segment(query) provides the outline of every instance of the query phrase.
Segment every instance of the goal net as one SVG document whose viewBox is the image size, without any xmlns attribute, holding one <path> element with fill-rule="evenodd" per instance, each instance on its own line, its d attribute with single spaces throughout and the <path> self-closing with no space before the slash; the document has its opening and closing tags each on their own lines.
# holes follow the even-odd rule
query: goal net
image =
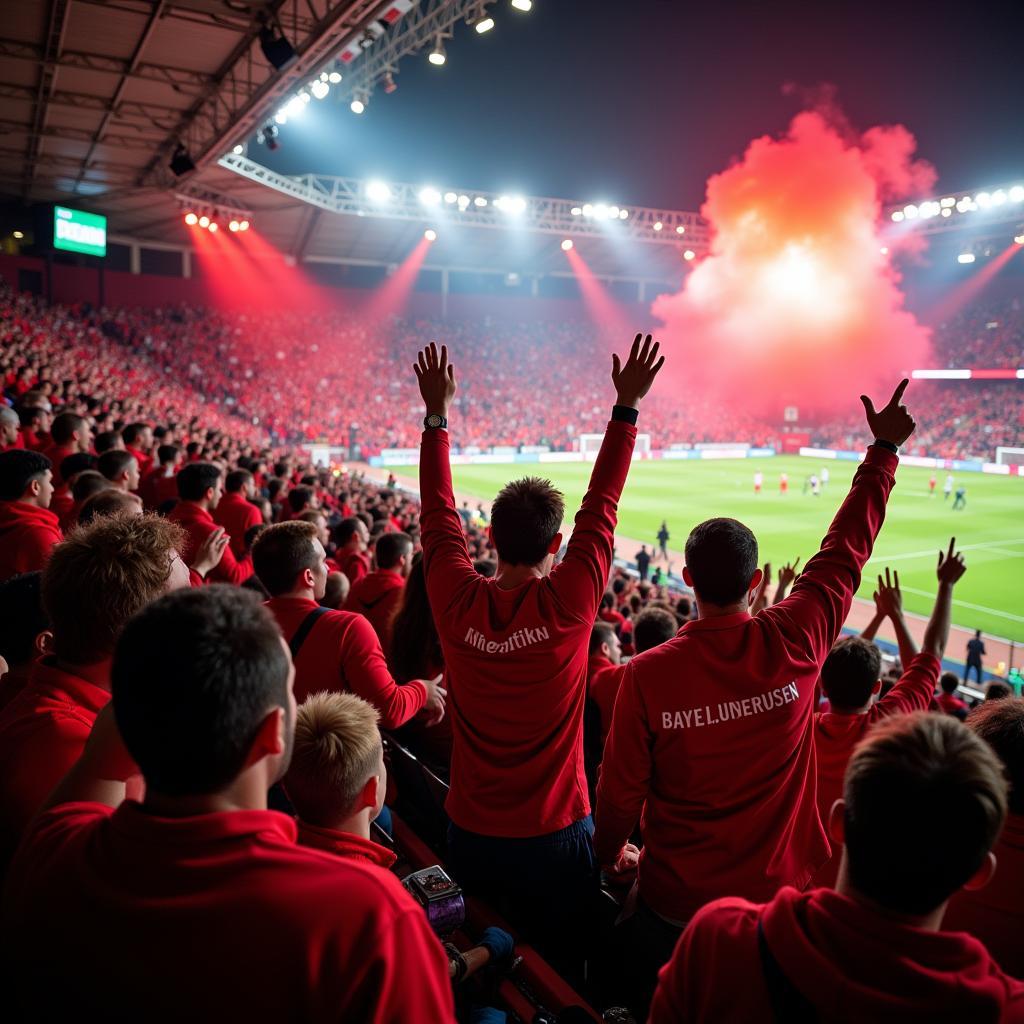
<svg viewBox="0 0 1024 1024">
<path fill-rule="evenodd" d="M 605 434 L 588 433 L 579 435 L 579 450 L 585 461 L 595 461 Z M 651 442 L 649 434 L 638 434 L 634 450 L 634 457 L 649 458 L 651 451 Z"/>
<path fill-rule="evenodd" d="M 997 464 L 1014 465 L 1024 465 L 1024 448 L 1016 447 L 1006 447 L 1000 446 L 996 448 L 996 460 Z"/>
</svg>

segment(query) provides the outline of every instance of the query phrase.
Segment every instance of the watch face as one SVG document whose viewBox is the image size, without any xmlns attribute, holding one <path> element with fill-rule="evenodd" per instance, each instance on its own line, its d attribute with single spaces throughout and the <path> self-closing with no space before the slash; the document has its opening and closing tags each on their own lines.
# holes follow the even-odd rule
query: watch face
<svg viewBox="0 0 1024 1024">
<path fill-rule="evenodd" d="M 442 422 L 442 418 L 437 414 L 432 414 L 427 417 L 427 425 L 430 427 L 436 427 L 440 426 Z"/>
</svg>

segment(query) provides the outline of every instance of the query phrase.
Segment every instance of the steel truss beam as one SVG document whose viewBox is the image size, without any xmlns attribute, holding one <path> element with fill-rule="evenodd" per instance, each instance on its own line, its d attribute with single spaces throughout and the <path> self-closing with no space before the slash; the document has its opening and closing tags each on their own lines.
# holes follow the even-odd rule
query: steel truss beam
<svg viewBox="0 0 1024 1024">
<path fill-rule="evenodd" d="M 387 183 L 392 196 L 385 202 L 375 202 L 367 195 L 367 182 L 360 179 L 310 174 L 294 177 L 279 174 L 244 156 L 231 153 L 218 160 L 219 166 L 295 199 L 334 213 L 434 224 L 445 223 L 502 230 L 523 229 L 537 233 L 611 239 L 627 239 L 653 244 L 684 246 L 699 254 L 707 249 L 708 241 L 707 226 L 698 214 L 686 211 L 629 207 L 627 219 L 607 218 L 601 220 L 572 213 L 573 209 L 583 209 L 583 201 L 524 196 L 525 206 L 521 213 L 510 213 L 495 203 L 503 197 L 496 193 L 475 190 L 454 193 L 469 201 L 428 206 L 419 199 L 423 186 L 406 183 Z M 657 223 L 663 224 L 661 230 L 654 230 Z"/>
</svg>

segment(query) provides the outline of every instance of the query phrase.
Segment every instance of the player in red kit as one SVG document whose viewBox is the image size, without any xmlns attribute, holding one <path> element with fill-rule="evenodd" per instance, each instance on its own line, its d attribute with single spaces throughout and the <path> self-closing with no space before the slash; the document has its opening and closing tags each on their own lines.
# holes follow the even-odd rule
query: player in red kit
<svg viewBox="0 0 1024 1024">
<path fill-rule="evenodd" d="M 780 474 L 779 483 L 779 488 L 780 494 L 786 494 L 788 490 L 788 475 L 784 472 Z"/>
</svg>

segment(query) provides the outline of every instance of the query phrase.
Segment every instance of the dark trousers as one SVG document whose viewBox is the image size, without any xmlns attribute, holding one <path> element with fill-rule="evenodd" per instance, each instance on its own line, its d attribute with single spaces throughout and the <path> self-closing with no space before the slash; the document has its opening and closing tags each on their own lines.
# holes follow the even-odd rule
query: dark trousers
<svg viewBox="0 0 1024 1024">
<path fill-rule="evenodd" d="M 982 665 L 980 660 L 974 660 L 969 658 L 966 663 L 963 680 L 965 684 L 968 680 L 971 672 L 973 669 L 976 673 L 978 685 L 981 686 L 983 682 L 982 673 Z"/>
<path fill-rule="evenodd" d="M 481 835 L 450 825 L 448 834 L 449 864 L 452 874 L 467 893 L 479 897 L 514 924 L 537 947 L 570 974 L 576 974 L 582 962 L 597 899 L 598 867 L 592 844 L 593 824 L 590 815 L 559 831 L 530 838 L 506 838 Z"/>
</svg>

